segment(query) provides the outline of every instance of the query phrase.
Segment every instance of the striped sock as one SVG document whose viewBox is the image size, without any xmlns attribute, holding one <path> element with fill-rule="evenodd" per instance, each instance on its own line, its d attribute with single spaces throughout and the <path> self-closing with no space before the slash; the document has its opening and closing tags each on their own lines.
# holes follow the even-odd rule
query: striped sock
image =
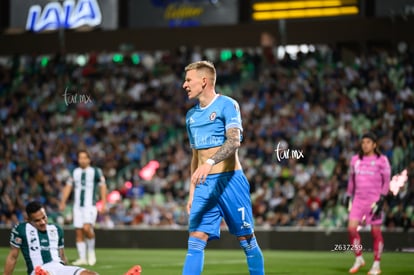
<svg viewBox="0 0 414 275">
<path fill-rule="evenodd" d="M 243 249 L 245 253 L 249 270 L 250 274 L 258 275 L 262 275 L 265 274 L 264 271 L 264 260 L 262 252 L 257 242 L 255 237 L 250 238 L 252 239 L 246 240 L 242 240 L 240 241 L 240 245 Z"/>
<path fill-rule="evenodd" d="M 193 237 L 190 236 L 188 240 L 188 250 L 185 261 L 182 274 L 185 275 L 196 275 L 201 274 L 202 270 L 203 270 L 204 260 L 204 250 L 206 246 L 207 242 L 204 241 L 200 239 Z"/>
</svg>

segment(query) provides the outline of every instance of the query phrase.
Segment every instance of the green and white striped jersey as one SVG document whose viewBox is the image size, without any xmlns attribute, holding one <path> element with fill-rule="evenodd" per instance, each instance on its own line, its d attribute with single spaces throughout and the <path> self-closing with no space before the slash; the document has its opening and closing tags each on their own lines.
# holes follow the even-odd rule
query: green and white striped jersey
<svg viewBox="0 0 414 275">
<path fill-rule="evenodd" d="M 102 171 L 100 168 L 90 166 L 84 169 L 78 167 L 73 170 L 72 177 L 68 180 L 67 184 L 73 185 L 74 189 L 74 208 L 83 207 L 90 207 L 95 206 L 98 199 L 98 195 L 99 185 L 106 184 Z"/>
<path fill-rule="evenodd" d="M 36 266 L 51 262 L 63 262 L 59 254 L 59 249 L 64 248 L 64 234 L 62 229 L 58 226 L 54 224 L 48 224 L 46 231 L 43 232 L 38 230 L 28 222 L 24 222 L 17 225 L 12 229 L 10 239 L 10 244 L 15 247 L 20 249 L 26 262 L 28 274 L 30 274 Z"/>
</svg>

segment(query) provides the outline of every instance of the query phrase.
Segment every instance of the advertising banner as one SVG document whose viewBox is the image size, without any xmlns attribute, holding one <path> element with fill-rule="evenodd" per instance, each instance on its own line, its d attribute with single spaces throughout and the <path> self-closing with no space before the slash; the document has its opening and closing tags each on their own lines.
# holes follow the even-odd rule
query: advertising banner
<svg viewBox="0 0 414 275">
<path fill-rule="evenodd" d="M 375 16 L 380 17 L 396 17 L 414 15 L 414 1 L 412 0 L 391 0 L 393 1 L 385 0 L 376 0 L 375 7 L 376 9 Z"/>
<path fill-rule="evenodd" d="M 81 27 L 99 28 L 109 30 L 118 28 L 118 4 L 117 0 L 61 0 L 57 1 L 43 0 L 12 0 L 10 6 L 10 28 L 23 29 L 28 31 L 37 32 L 56 30 L 60 28 L 69 29 L 77 29 Z"/>
<path fill-rule="evenodd" d="M 129 28 L 150 27 L 191 27 L 200 26 L 223 25 L 230 25 L 237 24 L 239 19 L 239 4 L 238 0 L 142 0 L 138 1 L 134 0 L 129 0 Z"/>
</svg>

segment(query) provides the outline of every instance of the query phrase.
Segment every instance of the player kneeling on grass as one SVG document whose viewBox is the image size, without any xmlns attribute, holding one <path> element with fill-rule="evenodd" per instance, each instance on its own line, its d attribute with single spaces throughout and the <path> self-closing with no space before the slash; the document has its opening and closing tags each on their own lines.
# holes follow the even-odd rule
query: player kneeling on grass
<svg viewBox="0 0 414 275">
<path fill-rule="evenodd" d="M 16 265 L 20 250 L 21 250 L 25 260 L 28 275 L 97 275 L 98 273 L 76 266 L 64 265 L 67 261 L 64 252 L 64 236 L 63 231 L 57 224 L 49 224 L 45 210 L 39 202 L 30 202 L 26 207 L 28 222 L 24 222 L 17 225 L 11 230 L 10 245 L 10 251 L 6 259 L 3 275 L 12 275 Z"/>
</svg>

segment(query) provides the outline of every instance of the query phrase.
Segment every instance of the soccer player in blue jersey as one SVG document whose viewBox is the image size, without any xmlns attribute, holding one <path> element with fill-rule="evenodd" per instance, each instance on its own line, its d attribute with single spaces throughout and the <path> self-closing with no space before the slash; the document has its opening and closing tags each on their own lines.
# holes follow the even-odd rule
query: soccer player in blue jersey
<svg viewBox="0 0 414 275">
<path fill-rule="evenodd" d="M 200 61 L 189 64 L 185 69 L 186 74 L 183 87 L 187 93 L 189 99 L 197 99 L 198 103 L 186 113 L 186 121 L 188 136 L 192 150 L 191 171 L 191 179 L 187 209 L 189 213 L 189 231 L 188 248 L 182 273 L 184 275 L 196 275 L 202 273 L 204 262 L 204 252 L 207 242 L 220 237 L 220 225 L 223 217 L 228 227 L 230 233 L 236 236 L 245 253 L 250 274 L 260 275 L 264 273 L 264 260 L 263 255 L 254 235 L 254 223 L 250 195 L 250 186 L 243 172 L 238 156 L 238 149 L 241 143 L 242 135 L 242 122 L 238 103 L 232 98 L 218 94 L 215 90 L 216 72 L 214 65 L 208 61 Z"/>
<path fill-rule="evenodd" d="M 101 169 L 97 167 L 91 166 L 91 161 L 89 153 L 85 150 L 78 151 L 78 159 L 79 167 L 75 168 L 65 186 L 62 193 L 62 197 L 59 210 L 63 211 L 66 207 L 66 202 L 74 188 L 73 222 L 76 233 L 76 246 L 80 257 L 72 263 L 75 265 L 95 265 L 96 261 L 95 248 L 95 238 L 94 227 L 97 217 L 97 212 L 96 201 L 99 193 L 103 203 L 103 207 L 105 210 L 107 189 L 106 182 Z"/>
<path fill-rule="evenodd" d="M 49 223 L 47 217 L 45 210 L 39 202 L 34 201 L 29 203 L 26 207 L 28 222 L 24 222 L 17 225 L 11 231 L 10 243 L 11 247 L 4 266 L 4 275 L 12 275 L 21 249 L 27 268 L 27 275 L 47 275 L 51 274 L 68 275 L 97 275 L 97 273 L 77 266 L 68 266 L 63 264 L 67 262 L 64 251 L 64 239 L 63 230 L 57 225 Z"/>
</svg>

